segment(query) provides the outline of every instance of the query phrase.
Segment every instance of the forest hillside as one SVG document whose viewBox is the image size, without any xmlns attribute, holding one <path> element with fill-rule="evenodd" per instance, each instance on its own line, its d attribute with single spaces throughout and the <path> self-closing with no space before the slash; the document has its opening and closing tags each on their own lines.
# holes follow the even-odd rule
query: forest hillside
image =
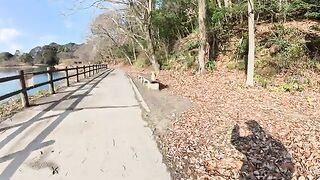
<svg viewBox="0 0 320 180">
<path fill-rule="evenodd" d="M 126 7 L 120 10 L 110 8 L 92 22 L 92 37 L 89 43 L 95 44 L 95 58 L 104 61 L 115 64 L 122 63 L 142 67 L 152 66 L 155 71 L 172 69 L 182 71 L 189 70 L 199 73 L 206 71 L 219 71 L 219 67 L 246 72 L 249 48 L 248 13 L 248 1 L 214 0 L 203 1 L 205 7 L 204 22 L 204 29 L 200 27 L 200 1 L 190 0 L 164 1 L 118 1 L 116 7 Z M 255 69 L 254 76 L 255 82 L 261 87 L 285 91 L 300 91 L 311 86 L 316 88 L 319 84 L 318 77 L 320 65 L 319 51 L 320 47 L 319 2 L 310 0 L 296 0 L 278 1 L 256 0 L 254 4 L 254 54 Z M 200 54 L 202 48 L 204 55 Z M 103 6 L 98 3 L 97 7 Z"/>
</svg>

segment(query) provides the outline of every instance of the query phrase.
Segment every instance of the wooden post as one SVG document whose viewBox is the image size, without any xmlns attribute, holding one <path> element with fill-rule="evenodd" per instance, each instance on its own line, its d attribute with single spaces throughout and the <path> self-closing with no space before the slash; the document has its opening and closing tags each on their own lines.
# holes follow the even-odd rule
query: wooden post
<svg viewBox="0 0 320 180">
<path fill-rule="evenodd" d="M 86 68 L 84 64 L 83 68 L 84 74 L 84 78 L 86 78 Z"/>
<path fill-rule="evenodd" d="M 79 68 L 80 67 L 76 66 L 76 82 L 79 82 Z"/>
<path fill-rule="evenodd" d="M 93 74 L 92 72 L 93 76 L 95 73 L 95 65 L 92 65 L 93 69 L 92 67 L 93 71 L 92 69 Z"/>
<path fill-rule="evenodd" d="M 53 77 L 52 67 L 47 67 L 48 74 L 46 75 L 48 75 L 49 87 L 49 91 L 51 94 L 55 94 L 54 86 Z"/>
<path fill-rule="evenodd" d="M 22 91 L 20 95 L 23 108 L 24 107 L 28 107 L 30 106 L 27 93 L 25 80 L 24 76 L 24 72 L 23 70 L 19 70 L 20 80 L 21 89 Z"/>
<path fill-rule="evenodd" d="M 65 69 L 66 81 L 66 86 L 69 87 L 70 86 L 69 77 L 68 71 L 68 67 L 66 65 Z"/>
<path fill-rule="evenodd" d="M 91 77 L 91 65 L 89 65 L 89 77 Z"/>
</svg>

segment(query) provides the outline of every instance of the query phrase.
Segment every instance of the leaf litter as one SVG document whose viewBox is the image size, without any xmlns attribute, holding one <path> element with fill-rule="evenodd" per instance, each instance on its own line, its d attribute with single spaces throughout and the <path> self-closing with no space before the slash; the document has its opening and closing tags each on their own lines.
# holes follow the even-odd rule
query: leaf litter
<svg viewBox="0 0 320 180">
<path fill-rule="evenodd" d="M 163 89 L 171 94 L 191 100 L 195 105 L 173 121 L 171 127 L 167 133 L 157 138 L 168 166 L 174 179 L 307 179 L 320 179 L 320 92 L 309 90 L 294 93 L 274 92 L 259 87 L 247 88 L 244 85 L 245 76 L 236 71 L 220 70 L 201 76 L 195 76 L 192 72 L 161 71 L 157 78 L 170 88 Z M 150 74 L 149 70 L 141 69 L 127 68 L 128 72 L 133 76 L 140 74 Z"/>
</svg>

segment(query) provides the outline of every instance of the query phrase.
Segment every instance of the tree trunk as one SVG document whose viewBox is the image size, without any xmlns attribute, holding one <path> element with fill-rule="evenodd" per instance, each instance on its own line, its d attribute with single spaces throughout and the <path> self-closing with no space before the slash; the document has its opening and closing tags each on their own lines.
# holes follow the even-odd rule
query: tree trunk
<svg viewBox="0 0 320 180">
<path fill-rule="evenodd" d="M 282 10 L 282 0 L 279 0 L 279 12 L 283 11 Z"/>
<path fill-rule="evenodd" d="M 207 52 L 209 56 L 209 60 L 215 60 L 216 56 L 217 58 L 218 50 L 218 45 L 216 33 L 215 31 L 210 31 L 212 32 L 208 33 L 207 40 L 208 44 L 209 44 L 207 48 L 208 49 L 210 50 Z"/>
<path fill-rule="evenodd" d="M 155 54 L 154 39 L 153 35 L 151 19 L 153 7 L 153 0 L 149 0 L 148 7 L 148 22 L 147 27 L 148 35 L 147 39 L 148 43 L 148 50 L 150 54 L 149 56 L 149 60 L 152 65 L 154 69 L 154 70 L 158 72 L 160 70 L 160 66 L 156 58 Z"/>
<path fill-rule="evenodd" d="M 231 5 L 231 1 L 229 0 L 224 0 L 224 3 L 225 7 L 230 7 Z"/>
<path fill-rule="evenodd" d="M 221 1 L 219 0 L 217 0 L 218 7 L 221 8 L 222 8 Z"/>
<path fill-rule="evenodd" d="M 249 46 L 247 71 L 247 78 L 246 85 L 249 86 L 254 86 L 254 65 L 255 47 L 255 35 L 254 28 L 255 30 L 254 12 L 254 0 L 248 0 L 248 11 L 249 15 L 248 19 L 249 37 Z"/>
<path fill-rule="evenodd" d="M 199 67 L 198 72 L 199 74 L 203 74 L 205 71 L 205 60 L 207 40 L 206 23 L 206 0 L 198 0 L 199 12 L 199 19 L 198 17 L 199 25 L 200 44 L 200 45 L 198 57 Z"/>
<path fill-rule="evenodd" d="M 108 51 L 110 55 L 110 56 L 113 60 L 115 58 L 111 49 L 108 49 Z"/>
<path fill-rule="evenodd" d="M 132 47 L 134 59 L 135 63 L 137 60 L 136 53 L 136 49 L 134 40 L 132 39 L 131 38 L 132 42 Z"/>
</svg>

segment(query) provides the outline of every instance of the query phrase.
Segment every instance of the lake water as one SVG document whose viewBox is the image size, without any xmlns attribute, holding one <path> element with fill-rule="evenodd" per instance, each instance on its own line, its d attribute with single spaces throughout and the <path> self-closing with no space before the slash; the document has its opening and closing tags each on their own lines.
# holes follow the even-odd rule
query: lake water
<svg viewBox="0 0 320 180">
<path fill-rule="evenodd" d="M 21 89 L 20 83 L 19 80 L 15 80 L 7 82 L 4 83 L 0 83 L 0 96 L 2 96 L 11 92 Z M 9 69 L 0 69 L 0 78 L 5 77 L 17 75 L 19 69 L 11 68 L 7 68 Z M 39 75 L 33 76 L 32 80 L 32 85 L 33 85 L 48 81 L 48 79 L 47 74 L 43 74 Z M 28 96 L 33 95 L 39 91 L 46 90 L 50 89 L 48 85 L 46 85 L 41 87 L 33 89 L 29 91 L 28 92 Z M 30 72 L 45 71 L 47 67 L 43 66 L 44 67 L 32 68 L 24 68 L 23 70 L 26 72 Z M 56 79 L 64 76 L 66 75 L 62 72 L 58 72 L 53 74 L 54 79 Z M 10 99 L 5 99 L 7 100 L 0 101 L 0 103 L 4 103 Z M 62 81 L 55 83 L 58 84 L 64 82 Z M 14 97 L 12 98 L 18 98 L 16 97 L 18 96 Z"/>
</svg>

